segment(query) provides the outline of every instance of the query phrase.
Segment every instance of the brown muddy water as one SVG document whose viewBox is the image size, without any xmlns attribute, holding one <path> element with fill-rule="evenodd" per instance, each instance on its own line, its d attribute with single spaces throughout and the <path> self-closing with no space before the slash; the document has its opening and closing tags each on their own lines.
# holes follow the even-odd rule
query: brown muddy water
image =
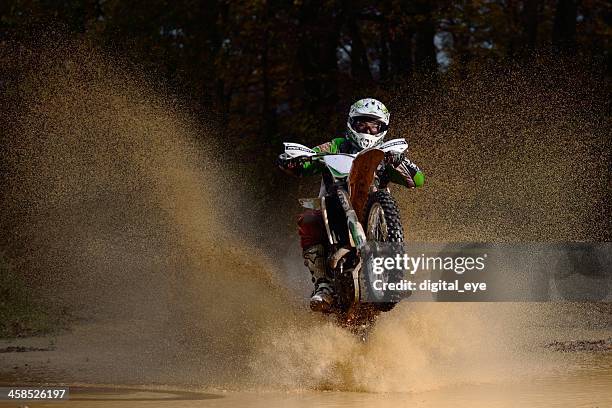
<svg viewBox="0 0 612 408">
<path fill-rule="evenodd" d="M 512 407 L 612 407 L 612 354 L 594 355 L 584 354 L 570 359 L 574 362 L 558 371 L 538 375 L 533 372 L 517 373 L 516 377 L 495 379 L 479 382 L 470 382 L 448 385 L 434 386 L 430 389 L 413 392 L 361 392 L 301 390 L 259 390 L 233 391 L 192 387 L 147 385 L 131 386 L 116 384 L 70 386 L 70 400 L 60 402 L 48 403 L 30 401 L 25 403 L 0 402 L 0 407 L 28 406 L 33 407 L 98 407 L 102 406 L 115 408 L 139 406 L 158 407 L 305 407 L 346 407 L 350 406 L 379 407 Z M 405 382 L 410 383 L 413 379 L 406 378 Z M 25 384 L 19 381 L 10 384 Z"/>
<path fill-rule="evenodd" d="M 612 401 L 612 332 L 609 308 L 591 304 L 449 304 L 405 304 L 381 318 L 368 343 L 364 344 L 349 334 L 323 321 L 317 321 L 310 328 L 299 323 L 280 332 L 261 333 L 244 375 L 212 385 L 206 365 L 211 356 L 185 349 L 180 359 L 158 354 L 144 345 L 146 328 L 136 322 L 81 325 L 68 334 L 53 337 L 21 339 L 1 343 L 2 348 L 12 345 L 51 349 L 47 351 L 0 353 L 0 366 L 5 368 L 2 383 L 7 384 L 67 384 L 75 387 L 66 406 L 97 406 L 126 407 L 141 404 L 151 406 L 219 407 L 242 406 L 357 406 L 488 407 L 608 407 Z M 609 339 L 607 345 L 587 351 L 577 351 L 575 339 Z M 226 373 L 238 370 L 243 364 L 225 367 Z M 548 344 L 566 344 L 563 351 Z M 28 406 L 52 406 L 34 402 Z"/>
<path fill-rule="evenodd" d="M 267 241 L 266 230 L 232 232 L 226 220 L 250 220 L 254 213 L 248 206 L 250 190 L 219 164 L 218 147 L 197 141 L 209 132 L 174 102 L 97 53 L 84 49 L 72 49 L 14 66 L 35 66 L 23 74 L 4 144 L 7 192 L 2 199 L 2 225 L 27 280 L 52 310 L 69 310 L 74 320 L 70 328 L 50 336 L 0 341 L 0 349 L 33 351 L 0 353 L 0 379 L 13 384 L 68 384 L 78 388 L 65 406 L 267 406 L 310 406 L 597 407 L 612 406 L 612 362 L 609 351 L 556 351 L 546 344 L 576 340 L 604 340 L 612 337 L 612 314 L 608 305 L 581 303 L 404 303 L 380 319 L 366 344 L 305 308 L 308 275 L 288 246 L 268 254 L 243 234 Z M 430 174 L 427 187 L 399 198 L 409 236 L 418 241 L 530 241 L 605 240 L 608 230 L 609 183 L 604 176 L 609 168 L 609 125 L 599 115 L 597 100 L 565 91 L 523 92 L 534 84 L 521 77 L 510 78 L 492 91 L 489 84 L 458 86 L 436 105 L 410 116 L 398 107 L 397 128 L 415 138 L 413 158 Z M 581 183 L 570 184 L 567 177 L 580 171 Z"/>
<path fill-rule="evenodd" d="M 609 373 L 592 370 L 588 372 L 565 377 L 540 379 L 529 382 L 519 380 L 505 383 L 454 386 L 418 393 L 391 393 L 375 394 L 369 393 L 323 392 L 302 391 L 298 392 L 267 392 L 263 393 L 231 392 L 211 393 L 171 390 L 73 387 L 71 391 L 71 400 L 59 403 L 26 403 L 30 407 L 103 407 L 119 408 L 139 406 L 156 407 L 203 407 L 273 407 L 373 407 L 391 408 L 404 407 L 502 407 L 530 407 L 534 408 L 563 407 L 612 407 L 612 394 L 609 389 L 612 379 Z M 0 403 L 0 407 L 9 406 L 21 406 L 13 403 Z"/>
</svg>

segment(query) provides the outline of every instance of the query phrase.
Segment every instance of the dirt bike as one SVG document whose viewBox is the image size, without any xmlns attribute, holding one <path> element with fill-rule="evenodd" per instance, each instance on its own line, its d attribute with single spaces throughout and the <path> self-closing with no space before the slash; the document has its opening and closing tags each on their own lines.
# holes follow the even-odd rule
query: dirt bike
<svg viewBox="0 0 612 408">
<path fill-rule="evenodd" d="M 401 300 L 399 294 L 374 290 L 372 283 L 381 276 L 373 276 L 372 268 L 367 267 L 374 249 L 379 243 L 395 243 L 398 251 L 402 251 L 404 233 L 397 204 L 387 187 L 379 188 L 385 154 L 403 152 L 409 147 L 405 139 L 393 139 L 375 148 L 365 149 L 356 154 L 335 153 L 319 153 L 305 146 L 294 143 L 285 143 L 284 159 L 297 161 L 301 164 L 309 162 L 323 167 L 323 183 L 320 198 L 299 199 L 304 208 L 321 210 L 327 235 L 326 250 L 328 272 L 335 290 L 334 301 L 330 312 L 336 314 L 340 324 L 364 336 L 370 325 L 381 312 L 389 311 Z M 390 165 L 384 171 L 389 180 L 401 184 L 405 184 L 404 178 Z M 385 280 L 399 280 L 401 276 L 385 276 Z"/>
</svg>

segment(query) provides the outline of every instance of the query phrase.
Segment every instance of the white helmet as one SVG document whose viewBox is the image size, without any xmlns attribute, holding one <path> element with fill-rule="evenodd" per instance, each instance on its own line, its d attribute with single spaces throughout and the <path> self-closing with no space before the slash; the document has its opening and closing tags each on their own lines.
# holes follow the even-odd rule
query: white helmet
<svg viewBox="0 0 612 408">
<path fill-rule="evenodd" d="M 366 98 L 357 101 L 351 106 L 347 123 L 348 133 L 349 138 L 358 146 L 364 149 L 376 146 L 382 143 L 383 139 L 387 132 L 390 114 L 387 108 L 378 100 L 370 98 Z M 378 132 L 374 134 L 368 133 L 361 133 L 356 128 L 360 120 L 362 121 L 379 122 Z"/>
</svg>

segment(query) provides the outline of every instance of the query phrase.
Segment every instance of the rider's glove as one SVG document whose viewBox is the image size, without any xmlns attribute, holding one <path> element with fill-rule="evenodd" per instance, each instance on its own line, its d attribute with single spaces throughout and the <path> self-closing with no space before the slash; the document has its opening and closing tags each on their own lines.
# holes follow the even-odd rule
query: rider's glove
<svg viewBox="0 0 612 408">
<path fill-rule="evenodd" d="M 405 157 L 403 153 L 399 152 L 386 152 L 385 155 L 385 164 L 395 167 L 399 166 L 401 164 Z"/>
</svg>

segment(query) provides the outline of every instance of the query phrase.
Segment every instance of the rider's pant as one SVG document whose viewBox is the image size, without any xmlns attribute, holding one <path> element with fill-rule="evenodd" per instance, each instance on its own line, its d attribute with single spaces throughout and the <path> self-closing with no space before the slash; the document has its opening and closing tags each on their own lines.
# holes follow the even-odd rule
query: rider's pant
<svg viewBox="0 0 612 408">
<path fill-rule="evenodd" d="M 304 263 L 310 271 L 312 276 L 312 280 L 316 288 L 321 287 L 322 283 L 329 281 L 327 274 L 325 263 L 325 249 L 324 244 L 326 237 L 326 233 L 322 214 L 320 210 L 307 210 L 299 216 L 298 223 L 301 246 L 303 250 Z"/>
<path fill-rule="evenodd" d="M 303 250 L 314 245 L 323 244 L 326 238 L 326 233 L 322 213 L 320 210 L 310 210 L 310 209 L 300 214 L 298 221 L 298 232 L 300 236 L 300 243 Z"/>
</svg>

